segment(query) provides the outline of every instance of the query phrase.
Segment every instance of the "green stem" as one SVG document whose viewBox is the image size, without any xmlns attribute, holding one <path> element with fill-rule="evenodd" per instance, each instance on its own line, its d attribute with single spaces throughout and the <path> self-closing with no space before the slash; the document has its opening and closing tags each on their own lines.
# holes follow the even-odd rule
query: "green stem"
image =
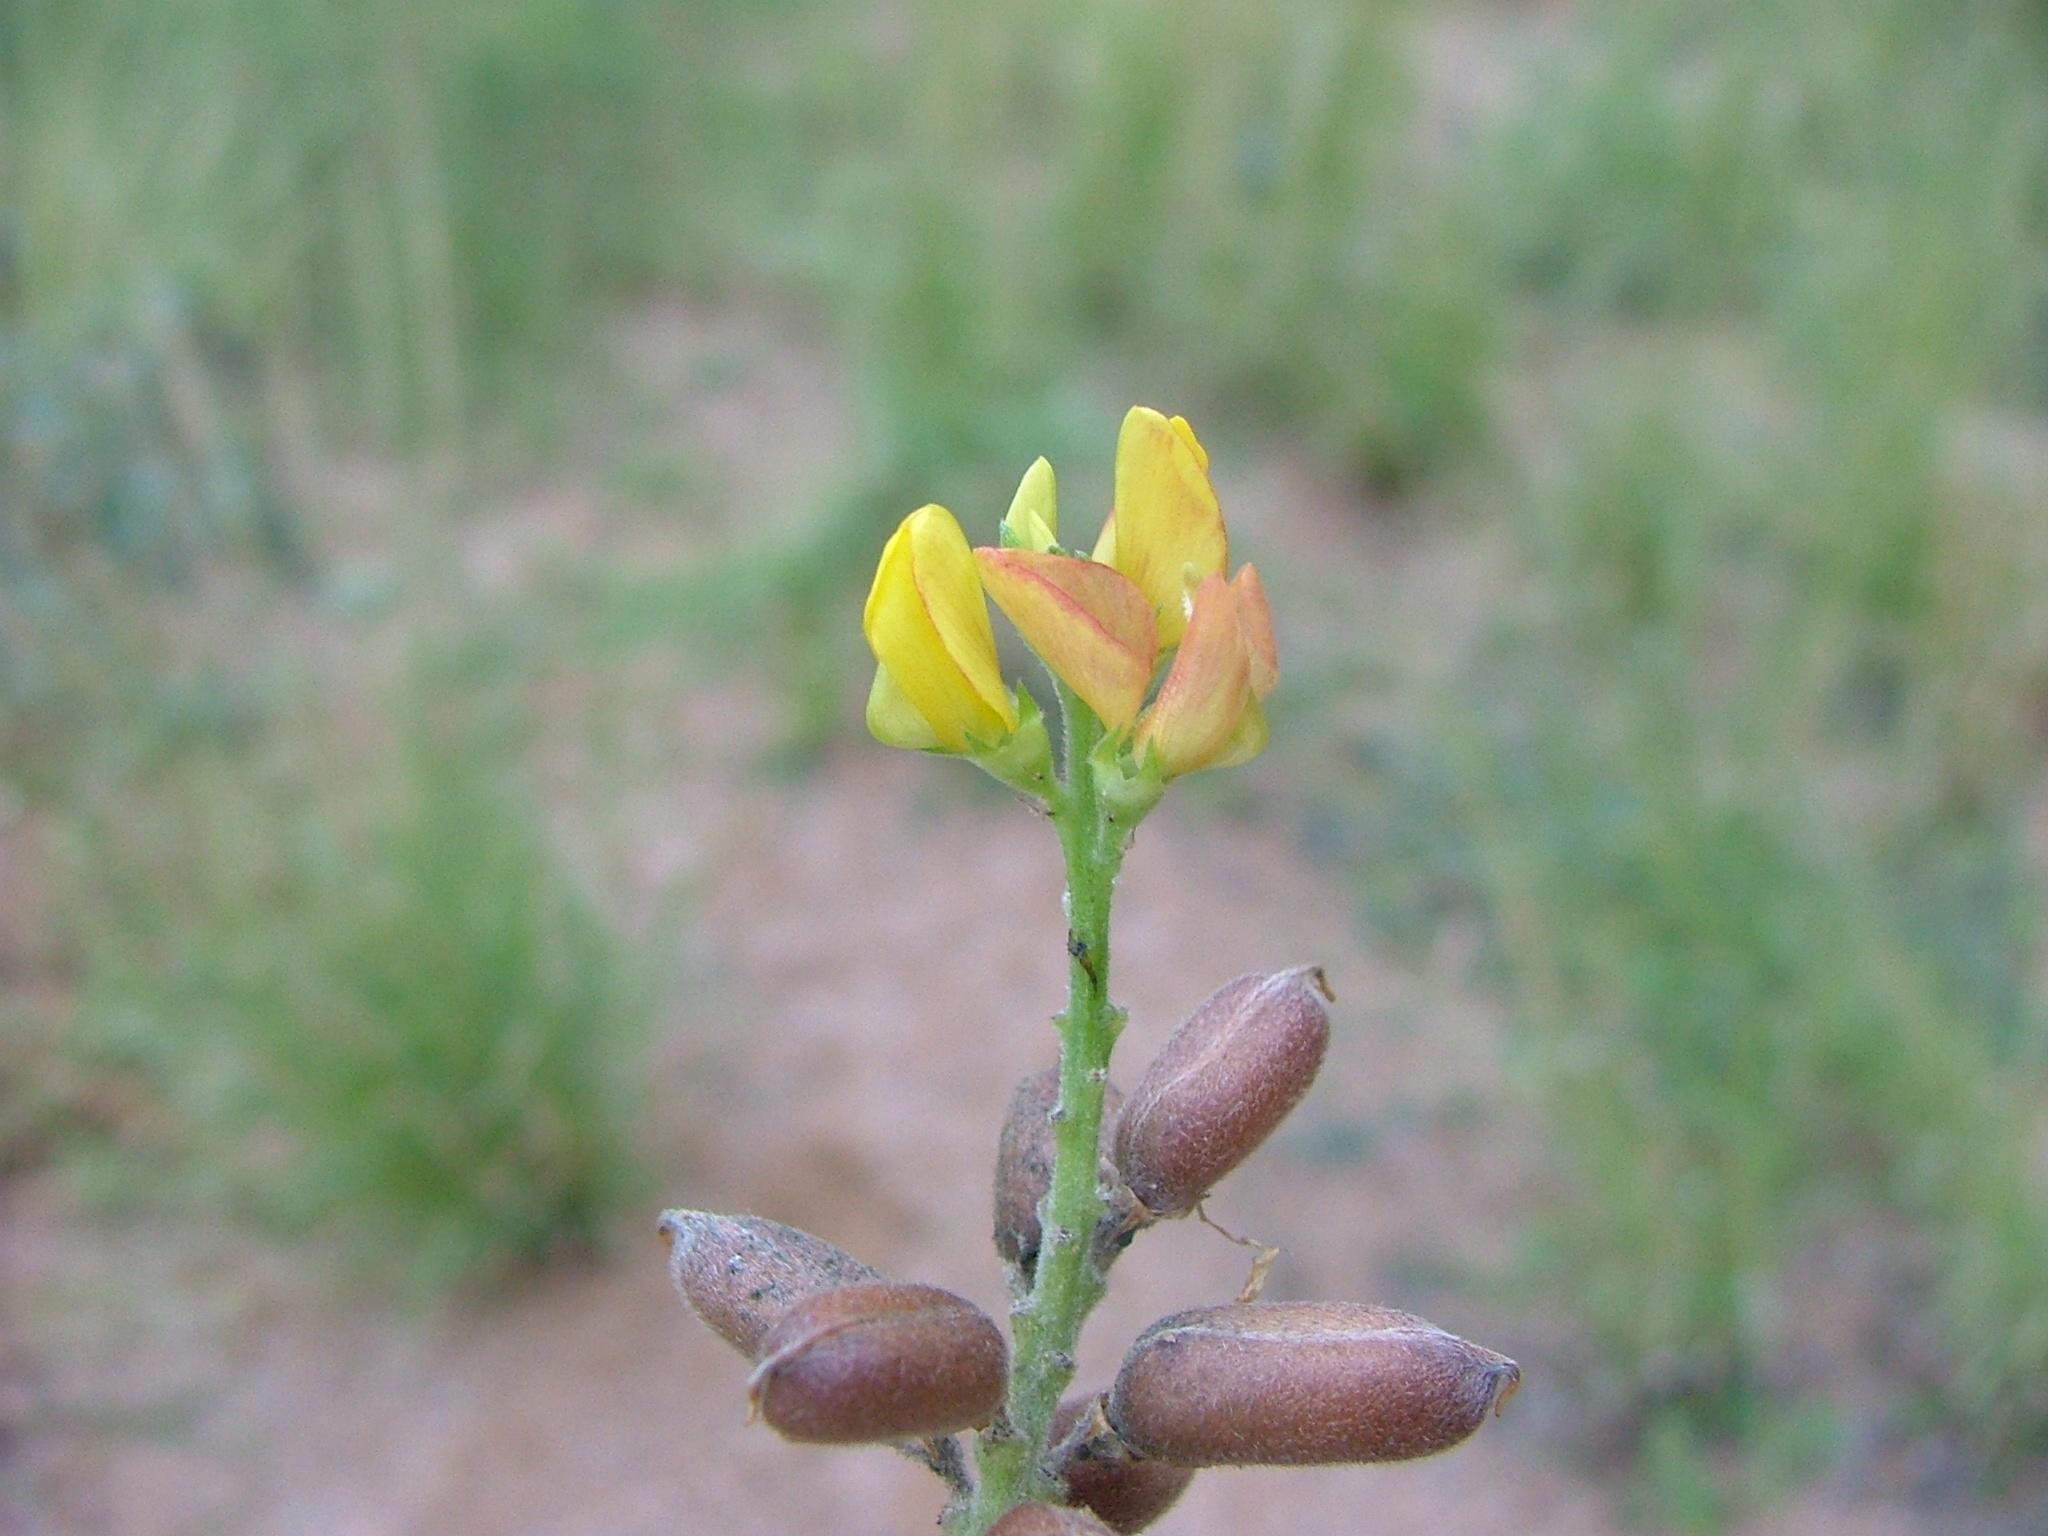
<svg viewBox="0 0 2048 1536">
<path fill-rule="evenodd" d="M 1099 1185 L 1099 1140 L 1110 1056 L 1123 1019 L 1108 1001 L 1110 913 L 1113 887 L 1128 837 L 1105 806 L 1090 758 L 1103 730 L 1092 711 L 1061 687 L 1066 729 L 1064 774 L 1052 797 L 1052 813 L 1064 853 L 1067 881 L 1069 1003 L 1061 1019 L 1060 1099 L 1055 1115 L 1055 1155 L 1051 1187 L 1041 1207 L 1042 1238 L 1032 1289 L 1014 1312 L 1015 1343 L 1009 1396 L 1003 1419 L 980 1439 L 977 1461 L 981 1476 L 974 1500 L 954 1527 L 956 1536 L 980 1536 L 1017 1503 L 1057 1494 L 1044 1465 L 1054 1409 L 1074 1374 L 1074 1351 L 1083 1322 L 1104 1292 L 1093 1239 L 1107 1204 Z"/>
</svg>

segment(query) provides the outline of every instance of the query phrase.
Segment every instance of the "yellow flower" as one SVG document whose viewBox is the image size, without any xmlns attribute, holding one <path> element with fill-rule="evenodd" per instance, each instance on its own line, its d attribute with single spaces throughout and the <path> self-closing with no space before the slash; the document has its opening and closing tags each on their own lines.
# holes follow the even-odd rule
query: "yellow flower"
<svg viewBox="0 0 2048 1536">
<path fill-rule="evenodd" d="M 1227 537 L 1220 506 L 1208 474 L 1208 457 L 1185 418 L 1169 418 L 1149 407 L 1135 406 L 1127 413 L 1119 437 L 1115 466 L 1113 507 L 1093 554 L 1131 579 L 1154 607 L 1161 646 L 1178 644 L 1189 621 L 1192 597 L 1207 576 L 1224 574 L 1227 566 Z"/>
<path fill-rule="evenodd" d="M 1165 779 L 1202 769 L 1236 765 L 1260 753 L 1268 742 L 1262 702 L 1277 682 L 1277 657 L 1268 602 L 1256 568 L 1247 564 L 1230 583 L 1217 574 L 1208 575 L 1197 589 L 1182 644 L 1156 698 L 1138 721 L 1134 742 L 1140 755 L 1153 754 Z"/>
<path fill-rule="evenodd" d="M 1074 556 L 1021 549 L 976 549 L 987 592 L 1040 657 L 1113 731 L 1127 729 L 1135 722 L 1151 681 L 1158 651 L 1153 609 L 1142 592 L 1128 579 L 1109 566 Z"/>
<path fill-rule="evenodd" d="M 1278 680 L 1271 612 L 1257 571 L 1248 565 L 1227 581 L 1228 540 L 1203 449 L 1187 421 L 1141 406 L 1128 412 L 1119 435 L 1114 506 L 1090 559 L 1059 548 L 1055 474 L 1042 457 L 1026 471 L 1002 524 L 1000 547 L 971 550 L 950 512 L 930 505 L 907 517 L 884 549 L 864 615 L 864 629 L 878 662 L 866 716 L 874 735 L 891 745 L 971 754 L 989 773 L 1030 794 L 1046 794 L 1051 770 L 1045 724 L 1027 695 L 1008 690 L 1001 675 L 985 600 L 992 597 L 1032 648 L 1107 728 L 1101 769 L 1116 779 L 1126 812 L 1142 815 L 1168 777 L 1244 761 L 1267 745 L 1263 702 Z M 1150 706 L 1145 702 L 1162 653 L 1177 648 L 1173 663 Z"/>
<path fill-rule="evenodd" d="M 863 614 L 863 629 L 879 665 L 866 710 L 869 728 L 885 745 L 960 752 L 994 744 L 1018 728 L 1019 714 L 1001 675 L 977 564 L 959 524 L 945 508 L 930 504 L 909 515 L 885 546 Z"/>
</svg>

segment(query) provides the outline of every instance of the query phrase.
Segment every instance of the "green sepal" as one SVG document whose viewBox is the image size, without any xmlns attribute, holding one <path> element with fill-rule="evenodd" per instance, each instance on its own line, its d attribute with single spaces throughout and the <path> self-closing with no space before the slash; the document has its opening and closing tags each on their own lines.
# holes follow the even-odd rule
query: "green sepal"
<svg viewBox="0 0 2048 1536">
<path fill-rule="evenodd" d="M 1012 699 L 1020 721 L 1016 729 L 992 744 L 970 735 L 967 754 L 981 768 L 1008 787 L 1041 800 L 1049 800 L 1053 787 L 1053 761 L 1049 734 L 1040 708 L 1028 691 L 1020 687 L 1013 690 Z"/>
<path fill-rule="evenodd" d="M 1156 749 L 1148 748 L 1140 753 L 1131 748 L 1127 736 L 1106 736 L 1090 754 L 1090 763 L 1098 791 L 1114 822 L 1131 829 L 1156 805 L 1165 792 L 1166 781 Z"/>
</svg>

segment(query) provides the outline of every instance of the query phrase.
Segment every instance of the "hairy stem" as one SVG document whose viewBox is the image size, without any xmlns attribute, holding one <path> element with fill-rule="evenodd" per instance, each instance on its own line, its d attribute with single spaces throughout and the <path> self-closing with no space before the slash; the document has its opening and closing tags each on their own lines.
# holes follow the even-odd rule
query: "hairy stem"
<svg viewBox="0 0 2048 1536">
<path fill-rule="evenodd" d="M 1051 1186 L 1040 1210 L 1043 1234 L 1031 1292 L 1015 1311 L 1011 1384 L 1004 1417 L 980 1439 L 977 1458 L 981 1476 L 975 1499 L 954 1528 L 956 1536 L 980 1536 L 1018 1502 L 1055 1493 L 1044 1465 L 1054 1408 L 1074 1374 L 1074 1351 L 1083 1321 L 1103 1295 L 1104 1279 L 1094 1255 L 1094 1235 L 1106 1208 L 1098 1177 L 1101 1123 L 1110 1055 L 1123 1020 L 1108 998 L 1110 900 L 1127 837 L 1107 811 L 1089 758 L 1103 731 L 1090 709 L 1061 687 L 1066 724 L 1064 775 L 1051 801 L 1067 875 L 1069 1001 L 1061 1020 L 1060 1096 L 1055 1116 L 1055 1157 Z"/>
</svg>

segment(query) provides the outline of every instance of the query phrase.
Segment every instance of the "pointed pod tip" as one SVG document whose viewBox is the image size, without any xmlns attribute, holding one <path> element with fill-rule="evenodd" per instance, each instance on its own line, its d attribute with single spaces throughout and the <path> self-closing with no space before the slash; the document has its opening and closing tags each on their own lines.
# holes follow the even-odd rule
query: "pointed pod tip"
<svg viewBox="0 0 2048 1536">
<path fill-rule="evenodd" d="M 710 1213 L 682 1208 L 673 1208 L 662 1211 L 657 1222 L 657 1231 L 659 1235 L 671 1241 L 679 1240 L 711 1219 Z"/>
<path fill-rule="evenodd" d="M 1518 1364 L 1511 1360 L 1505 1360 L 1489 1373 L 1492 1413 L 1497 1418 L 1503 1416 L 1507 1406 L 1519 1390 L 1521 1375 Z"/>
<path fill-rule="evenodd" d="M 661 1214 L 656 1229 L 668 1241 L 671 1278 L 681 1297 L 702 1322 L 744 1354 L 756 1357 L 765 1333 L 793 1306 L 811 1295 L 849 1283 L 880 1279 L 878 1272 L 825 1240 L 785 1225 L 754 1216 L 733 1216 L 698 1210 L 672 1209 Z"/>
<path fill-rule="evenodd" d="M 1305 964 L 1281 973 L 1282 978 L 1289 981 L 1304 981 L 1315 989 L 1326 1002 L 1335 1002 L 1337 998 L 1323 966 L 1315 964 Z"/>
</svg>

